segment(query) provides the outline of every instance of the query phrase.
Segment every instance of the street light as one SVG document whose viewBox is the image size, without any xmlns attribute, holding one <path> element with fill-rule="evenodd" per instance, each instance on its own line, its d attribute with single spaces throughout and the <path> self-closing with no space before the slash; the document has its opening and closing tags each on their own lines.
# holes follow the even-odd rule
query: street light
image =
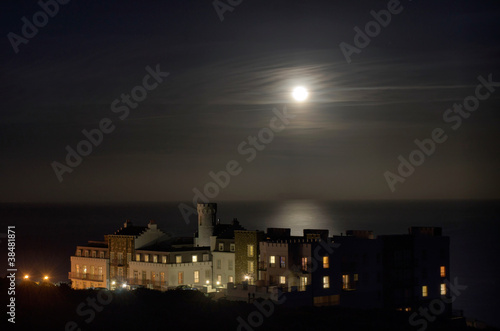
<svg viewBox="0 0 500 331">
<path fill-rule="evenodd" d="M 45 275 L 47 276 L 43 276 L 45 277 L 42 279 L 47 280 L 49 279 L 49 276 Z"/>
<path fill-rule="evenodd" d="M 26 280 L 29 279 L 29 275 L 24 275 L 24 279 Z"/>
<path fill-rule="evenodd" d="M 206 280 L 206 284 L 208 285 L 209 284 L 209 280 Z"/>
</svg>

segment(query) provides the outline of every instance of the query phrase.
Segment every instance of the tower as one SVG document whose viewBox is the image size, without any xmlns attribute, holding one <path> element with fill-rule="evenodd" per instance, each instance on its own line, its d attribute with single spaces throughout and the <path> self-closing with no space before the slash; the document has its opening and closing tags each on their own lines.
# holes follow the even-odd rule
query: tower
<svg viewBox="0 0 500 331">
<path fill-rule="evenodd" d="M 203 204 L 197 203 L 198 221 L 198 235 L 197 246 L 201 247 L 204 246 L 210 246 L 210 238 L 213 234 L 214 226 L 216 221 L 217 205 L 216 203 L 207 203 Z"/>
</svg>

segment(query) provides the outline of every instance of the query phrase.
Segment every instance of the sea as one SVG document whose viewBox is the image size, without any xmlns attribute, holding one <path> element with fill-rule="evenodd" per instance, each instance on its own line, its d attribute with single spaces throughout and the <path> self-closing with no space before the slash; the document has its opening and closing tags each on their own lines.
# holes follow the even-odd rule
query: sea
<svg viewBox="0 0 500 331">
<path fill-rule="evenodd" d="M 288 200 L 268 202 L 254 201 L 218 202 L 218 217 L 222 223 L 230 223 L 235 217 L 247 230 L 262 230 L 273 227 L 291 228 L 292 235 L 301 235 L 304 228 L 327 229 L 331 235 L 339 235 L 349 230 L 373 230 L 375 235 L 396 234 L 407 234 L 409 226 L 433 226 L 442 227 L 444 236 L 450 236 L 450 275 L 452 280 L 465 287 L 453 304 L 453 309 L 463 310 L 465 316 L 500 328 L 500 316 L 497 312 L 497 301 L 500 297 L 500 239 L 500 201 L 407 201 L 403 202 L 387 201 L 338 201 Z M 197 226 L 195 215 L 186 221 L 179 210 L 179 203 L 162 203 L 22 204 L 0 204 L 0 249 L 5 271 L 7 267 L 7 242 L 5 236 L 8 226 L 15 226 L 16 238 L 16 265 L 19 275 L 29 274 L 34 281 L 48 274 L 52 282 L 67 281 L 70 268 L 70 256 L 74 255 L 76 247 L 90 240 L 103 240 L 105 234 L 111 234 L 120 228 L 127 219 L 138 225 L 147 225 L 150 220 L 154 220 L 160 228 L 173 236 L 193 236 Z"/>
</svg>

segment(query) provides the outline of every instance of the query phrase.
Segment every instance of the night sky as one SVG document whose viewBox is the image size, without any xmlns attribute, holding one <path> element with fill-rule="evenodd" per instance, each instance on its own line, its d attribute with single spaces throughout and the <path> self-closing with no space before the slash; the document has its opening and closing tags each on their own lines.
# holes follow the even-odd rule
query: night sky
<svg viewBox="0 0 500 331">
<path fill-rule="evenodd" d="M 345 43 L 355 47 L 355 26 L 365 32 L 365 25 L 375 19 L 369 12 L 387 10 L 389 1 L 245 0 L 224 12 L 222 22 L 211 0 L 171 1 L 90 1 L 72 0 L 62 6 L 35 35 L 14 47 L 8 33 L 22 37 L 23 17 L 30 22 L 41 8 L 36 1 L 1 1 L 0 88 L 2 104 L 0 111 L 1 181 L 0 202 L 190 201 L 195 187 L 201 190 L 211 179 L 209 172 L 223 171 L 230 160 L 237 161 L 241 170 L 214 200 L 336 199 L 500 199 L 498 187 L 500 162 L 499 145 L 500 83 L 480 90 L 485 99 L 461 121 L 442 118 L 447 111 L 475 94 L 479 76 L 500 82 L 500 6 L 498 0 L 464 1 L 402 0 L 386 27 L 381 27 L 364 47 L 351 54 L 349 64 L 339 45 Z M 387 171 L 398 175 L 399 155 L 407 159 L 412 151 L 418 148 L 414 141 L 430 138 L 437 127 L 448 137 L 407 177 L 392 192 L 384 175 Z M 53 161 L 65 165 L 66 145 L 74 149 L 85 137 L 81 130 L 95 130 L 106 117 L 114 131 L 104 134 L 101 142 L 59 181 L 53 168 Z M 251 161 L 237 150 L 239 145 L 269 126 L 276 112 L 283 112 L 285 105 L 291 119 Z M 169 74 L 147 81 L 154 86 L 134 108 L 119 111 L 111 105 L 124 106 L 120 96 L 143 84 L 148 68 Z M 290 95 L 294 86 L 304 86 L 311 92 L 308 100 L 298 104 Z"/>
</svg>

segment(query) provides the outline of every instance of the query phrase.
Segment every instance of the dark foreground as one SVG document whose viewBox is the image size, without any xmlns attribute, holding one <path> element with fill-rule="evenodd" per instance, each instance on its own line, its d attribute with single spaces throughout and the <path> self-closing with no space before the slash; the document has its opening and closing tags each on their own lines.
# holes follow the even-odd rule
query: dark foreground
<svg viewBox="0 0 500 331">
<path fill-rule="evenodd" d="M 181 290 L 162 292 L 141 289 L 132 291 L 84 290 L 72 290 L 68 286 L 40 285 L 24 282 L 16 286 L 15 324 L 7 322 L 8 315 L 4 313 L 1 325 L 7 325 L 7 330 L 160 330 L 172 329 L 183 330 L 324 330 L 423 330 L 422 325 L 410 326 L 408 313 L 379 310 L 356 310 L 337 307 L 307 308 L 288 308 L 284 306 L 268 306 L 264 303 L 260 311 L 255 304 L 222 300 L 214 301 L 197 291 Z M 463 319 L 448 320 L 442 319 L 428 324 L 426 330 L 474 330 L 466 327 Z M 8 286 L 5 279 L 0 279 L 3 293 L 7 293 Z"/>
</svg>

